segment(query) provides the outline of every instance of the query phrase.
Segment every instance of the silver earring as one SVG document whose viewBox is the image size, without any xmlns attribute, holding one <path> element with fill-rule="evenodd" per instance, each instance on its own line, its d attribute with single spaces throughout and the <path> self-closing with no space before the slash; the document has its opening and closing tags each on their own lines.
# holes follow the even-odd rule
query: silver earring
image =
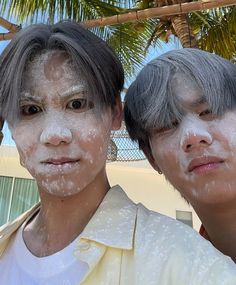
<svg viewBox="0 0 236 285">
<path fill-rule="evenodd" d="M 160 175 L 163 174 L 161 170 L 158 170 L 158 172 Z"/>
</svg>

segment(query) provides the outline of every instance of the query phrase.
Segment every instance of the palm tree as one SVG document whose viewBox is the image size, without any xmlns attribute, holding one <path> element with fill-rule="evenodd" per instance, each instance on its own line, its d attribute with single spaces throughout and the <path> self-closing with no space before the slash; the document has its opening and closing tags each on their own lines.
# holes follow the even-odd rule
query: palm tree
<svg viewBox="0 0 236 285">
<path fill-rule="evenodd" d="M 169 41 L 171 33 L 178 37 L 183 47 L 199 47 L 206 50 L 217 53 L 227 58 L 231 59 L 235 56 L 236 20 L 236 6 L 225 8 L 219 8 L 212 10 L 194 12 L 186 14 L 162 16 L 158 19 L 139 20 L 139 21 L 93 28 L 93 31 L 99 36 L 105 39 L 115 50 L 118 54 L 126 70 L 126 75 L 131 75 L 137 67 L 141 64 L 150 45 L 158 45 L 160 40 Z M 2 0 L 0 6 L 0 16 L 13 17 L 19 22 L 35 22 L 42 21 L 53 22 L 58 19 L 67 18 L 80 22 L 99 18 L 136 12 L 140 12 L 145 9 L 149 9 L 145 13 L 156 7 L 161 7 L 172 4 L 186 4 L 187 0 L 126 0 L 122 1 L 110 0 L 103 1 L 97 0 L 69 0 L 65 1 L 61 0 Z"/>
<path fill-rule="evenodd" d="M 111 1 L 89 0 L 85 1 L 71 0 L 64 1 L 58 0 L 50 0 L 46 1 L 34 0 L 2 0 L 0 4 L 0 16 L 9 19 L 15 18 L 13 19 L 19 23 L 46 22 L 51 23 L 63 18 L 70 19 L 80 22 L 87 20 L 98 18 L 102 16 L 109 16 L 129 12 L 130 10 L 126 4 L 123 8 L 120 5 L 120 1 Z M 153 20 L 149 20 L 138 24 L 134 23 L 129 23 L 92 29 L 96 34 L 104 39 L 111 45 L 118 55 L 125 69 L 127 77 L 128 76 L 132 75 L 137 67 L 141 65 L 145 57 L 144 47 L 147 39 L 151 36 L 151 29 Z M 140 24 L 142 28 L 140 32 Z"/>
<path fill-rule="evenodd" d="M 207 51 L 214 52 L 219 55 L 230 60 L 235 61 L 236 49 L 236 6 L 215 9 L 209 12 L 195 13 L 191 16 L 190 21 L 191 25 L 193 28 L 193 32 L 197 35 L 197 39 L 198 47 L 202 49 Z"/>
<path fill-rule="evenodd" d="M 236 53 L 236 5 L 231 7 L 227 7 L 212 9 L 213 10 L 198 11 L 187 14 L 183 14 L 160 18 L 160 21 L 155 28 L 151 37 L 149 38 L 147 47 L 157 39 L 161 39 L 167 41 L 171 34 L 178 37 L 183 47 L 196 47 L 210 52 L 214 52 L 225 58 L 233 60 Z M 166 2 L 166 0 L 156 0 L 155 2 L 162 6 L 166 3 L 159 3 L 162 2 Z M 178 0 L 168 0 L 169 4 L 171 1 L 174 5 Z M 186 0 L 182 0 L 182 3 L 186 3 Z"/>
</svg>

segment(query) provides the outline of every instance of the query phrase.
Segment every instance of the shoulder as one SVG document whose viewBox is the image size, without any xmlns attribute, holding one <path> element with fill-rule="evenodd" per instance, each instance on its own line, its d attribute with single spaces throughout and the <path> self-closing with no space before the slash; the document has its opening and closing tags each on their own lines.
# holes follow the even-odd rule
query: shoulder
<svg viewBox="0 0 236 285">
<path fill-rule="evenodd" d="M 197 232 L 188 226 L 169 217 L 149 210 L 142 205 L 138 203 L 138 211 L 136 225 L 135 236 L 134 240 L 135 244 L 134 246 L 137 258 L 150 261 L 150 271 L 154 270 L 153 264 L 156 265 L 155 273 L 164 276 L 168 279 L 168 274 L 179 279 L 181 284 L 236 284 L 236 283 L 225 283 L 228 277 L 236 282 L 236 269 L 235 265 L 230 258 L 223 255 L 207 241 L 202 238 Z M 197 279 L 200 283 L 194 283 Z M 166 277 L 164 273 L 166 271 Z M 212 275 L 212 278 L 208 278 Z"/>
<path fill-rule="evenodd" d="M 182 237 L 184 236 L 188 237 L 193 235 L 194 236 L 198 236 L 198 233 L 188 226 L 174 219 L 164 215 L 157 212 L 152 211 L 148 209 L 143 205 L 138 203 L 137 208 L 137 231 L 141 230 L 144 232 L 148 232 L 154 236 L 158 236 L 160 237 L 165 236 L 165 240 L 167 235 L 170 240 L 175 239 L 179 237 L 180 233 Z"/>
<path fill-rule="evenodd" d="M 163 244 L 168 245 L 172 250 L 176 250 L 184 248 L 184 252 L 193 251 L 197 246 L 199 251 L 202 247 L 213 248 L 208 241 L 204 240 L 195 230 L 188 226 L 174 219 L 159 213 L 149 210 L 144 206 L 142 204 L 138 204 L 137 218 L 136 225 L 136 234 L 137 238 L 142 238 L 144 243 L 146 240 L 149 246 L 155 245 L 155 246 Z"/>
</svg>

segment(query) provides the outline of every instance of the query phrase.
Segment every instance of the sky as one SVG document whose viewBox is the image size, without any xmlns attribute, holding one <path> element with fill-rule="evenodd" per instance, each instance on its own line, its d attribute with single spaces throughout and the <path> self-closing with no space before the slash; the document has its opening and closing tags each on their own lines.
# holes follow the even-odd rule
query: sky
<svg viewBox="0 0 236 285">
<path fill-rule="evenodd" d="M 180 43 L 179 43 L 178 39 L 172 37 L 169 43 L 165 43 L 163 42 L 160 47 L 154 47 L 156 48 L 151 47 L 143 63 L 143 65 L 144 65 L 151 60 L 156 57 L 168 51 L 173 49 L 177 49 L 181 47 Z M 10 131 L 9 130 L 7 124 L 4 124 L 3 132 L 4 136 L 2 144 L 5 145 L 15 145 L 11 137 Z M 131 78 L 127 78 L 126 80 L 125 87 L 128 88 L 130 83 L 135 79 L 135 77 L 141 68 L 140 66 L 140 68 L 136 70 L 135 75 Z M 9 42 L 10 41 L 0 41 L 0 54 L 6 46 Z M 0 28 L 0 33 L 5 32 L 7 31 L 1 27 Z"/>
</svg>

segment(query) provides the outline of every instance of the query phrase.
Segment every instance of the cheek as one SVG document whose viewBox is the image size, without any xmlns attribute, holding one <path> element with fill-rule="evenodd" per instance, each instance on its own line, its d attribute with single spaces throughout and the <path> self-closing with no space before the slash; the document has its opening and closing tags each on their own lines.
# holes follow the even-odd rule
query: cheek
<svg viewBox="0 0 236 285">
<path fill-rule="evenodd" d="M 179 165 L 178 157 L 177 152 L 174 152 L 170 150 L 168 151 L 164 152 L 166 153 L 159 154 L 159 161 L 157 158 L 158 165 L 162 171 L 164 175 L 168 178 L 173 172 L 173 170 L 174 168 L 176 172 Z"/>
<path fill-rule="evenodd" d="M 170 165 L 176 164 L 178 160 L 177 159 L 179 155 L 178 152 L 177 142 L 170 139 L 158 139 L 160 140 L 153 141 L 151 145 L 152 145 L 153 155 L 155 159 L 156 162 L 163 172 L 166 170 L 168 172 Z"/>
<path fill-rule="evenodd" d="M 11 129 L 12 137 L 15 142 L 17 149 L 19 153 L 21 164 L 24 166 L 26 166 L 28 160 L 30 160 L 33 156 L 34 151 L 36 147 L 36 145 L 33 139 L 33 137 L 32 135 L 28 135 L 28 133 L 24 131 L 25 130 L 20 127 L 16 127 L 18 128 Z"/>
<path fill-rule="evenodd" d="M 79 146 L 83 149 L 86 154 L 87 158 L 90 162 L 91 164 L 94 163 L 94 159 L 98 160 L 97 159 L 106 157 L 108 145 L 110 141 L 110 126 L 106 124 L 104 125 L 99 125 L 97 121 L 96 124 L 89 124 L 91 125 L 86 124 L 88 128 L 84 128 L 81 130 L 76 132 L 78 138 L 79 144 Z"/>
<path fill-rule="evenodd" d="M 212 122 L 211 127 L 212 132 L 214 136 L 219 142 L 225 146 L 228 145 L 227 147 L 230 149 L 235 149 L 236 147 L 236 115 L 235 111 L 230 111 L 232 112 L 226 112 L 224 116 L 221 118 Z"/>
<path fill-rule="evenodd" d="M 215 134 L 215 136 L 218 140 L 220 142 L 226 147 L 232 150 L 235 150 L 236 147 L 236 122 L 234 122 L 235 124 L 234 124 L 231 122 L 230 122 L 227 124 L 224 123 L 217 126 L 217 131 Z"/>
<path fill-rule="evenodd" d="M 90 131 L 89 135 L 81 140 L 80 141 L 80 146 L 84 149 L 85 149 L 87 153 L 97 157 L 102 156 L 107 153 L 107 147 L 110 140 L 110 136 L 108 134 L 100 132 L 94 132 L 94 133 Z"/>
</svg>

